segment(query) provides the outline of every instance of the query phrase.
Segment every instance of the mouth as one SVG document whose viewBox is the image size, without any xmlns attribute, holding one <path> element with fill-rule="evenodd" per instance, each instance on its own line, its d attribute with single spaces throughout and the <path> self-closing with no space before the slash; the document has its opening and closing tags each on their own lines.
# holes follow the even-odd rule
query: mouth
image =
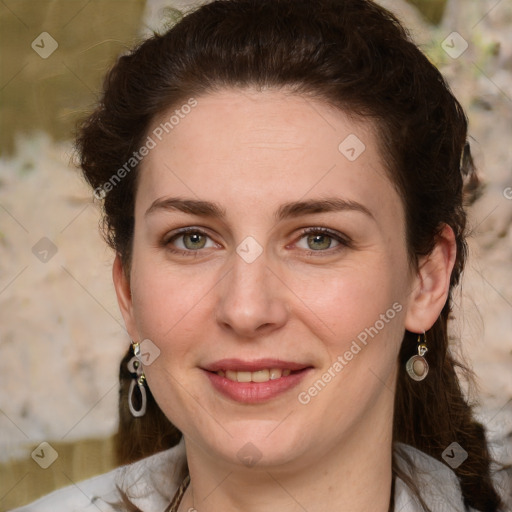
<svg viewBox="0 0 512 512">
<path fill-rule="evenodd" d="M 215 373 L 221 377 L 225 377 L 230 380 L 236 382 L 249 382 L 262 383 L 288 376 L 292 373 L 289 368 L 284 369 L 278 368 L 272 368 L 270 369 L 263 369 L 251 372 L 250 371 L 232 370 L 220 370 Z"/>
<path fill-rule="evenodd" d="M 311 365 L 272 359 L 253 361 L 245 361 L 234 359 L 225 359 L 202 368 L 205 372 L 214 389 L 223 395 L 235 401 L 245 403 L 258 403 L 269 400 L 297 386 L 311 369 Z"/>
</svg>

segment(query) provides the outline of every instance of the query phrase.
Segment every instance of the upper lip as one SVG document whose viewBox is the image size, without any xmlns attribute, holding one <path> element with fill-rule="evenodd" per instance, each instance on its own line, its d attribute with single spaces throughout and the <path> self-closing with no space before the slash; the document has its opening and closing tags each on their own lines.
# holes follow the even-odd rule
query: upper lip
<svg viewBox="0 0 512 512">
<path fill-rule="evenodd" d="M 229 359 L 223 359 L 204 366 L 203 369 L 212 372 L 231 370 L 234 371 L 249 371 L 254 372 L 265 369 L 288 369 L 292 371 L 301 370 L 309 367 L 312 365 L 269 358 L 259 359 L 250 361 L 246 361 L 239 359 L 231 358 Z"/>
</svg>

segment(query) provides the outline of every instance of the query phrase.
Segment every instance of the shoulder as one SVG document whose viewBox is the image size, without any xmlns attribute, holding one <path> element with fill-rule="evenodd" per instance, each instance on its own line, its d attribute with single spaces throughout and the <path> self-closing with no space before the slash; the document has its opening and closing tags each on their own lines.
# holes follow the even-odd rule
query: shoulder
<svg viewBox="0 0 512 512">
<path fill-rule="evenodd" d="M 403 443 L 395 443 L 394 448 L 397 463 L 404 473 L 409 476 L 416 486 L 423 500 L 430 509 L 436 512 L 477 512 L 472 509 L 465 507 L 459 481 L 455 473 L 450 467 L 436 459 L 414 447 Z M 397 478 L 395 486 L 395 509 L 404 512 L 424 512 L 413 490 L 401 479 Z"/>
<path fill-rule="evenodd" d="M 101 510 L 105 512 L 112 512 L 120 510 L 114 505 L 121 502 L 121 492 L 126 493 L 131 502 L 143 512 L 167 507 L 186 472 L 185 448 L 183 438 L 178 445 L 170 449 L 126 466 L 119 467 L 109 472 L 55 491 L 26 506 L 19 508 L 11 512 L 81 512 Z M 410 476 L 427 505 L 436 512 L 476 512 L 464 506 L 458 478 L 449 467 L 425 453 L 409 445 L 396 442 L 395 451 L 397 463 L 406 475 Z M 403 512 L 424 512 L 413 492 L 403 480 L 397 478 L 395 489 L 395 510 Z"/>
<path fill-rule="evenodd" d="M 115 491 L 115 484 L 116 470 L 63 488 L 53 492 L 23 507 L 17 508 L 12 512 L 53 512 L 66 511 L 73 512 L 94 510 L 98 511 L 98 503 L 105 503 L 117 501 L 119 497 Z"/>
<path fill-rule="evenodd" d="M 156 454 L 131 464 L 117 468 L 109 472 L 71 485 L 55 491 L 25 506 L 16 509 L 11 512 L 74 512 L 97 511 L 109 512 L 120 511 L 115 505 L 123 502 L 121 493 L 125 493 L 131 502 L 143 512 L 147 512 L 157 509 L 163 509 L 167 506 L 186 473 L 186 464 L 185 449 L 183 438 L 179 444 L 168 450 Z"/>
</svg>

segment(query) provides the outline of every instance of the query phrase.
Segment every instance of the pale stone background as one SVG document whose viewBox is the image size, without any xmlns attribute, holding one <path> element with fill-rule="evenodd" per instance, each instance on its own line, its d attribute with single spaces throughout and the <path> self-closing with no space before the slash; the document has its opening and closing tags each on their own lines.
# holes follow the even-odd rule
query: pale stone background
<svg viewBox="0 0 512 512">
<path fill-rule="evenodd" d="M 0 4 L 0 15 L 14 25 L 25 24 L 27 32 L 23 40 L 2 41 L 2 48 L 27 49 L 28 66 L 3 64 L 0 86 L 2 97 L 2 155 L 0 159 L 0 457 L 0 510 L 28 497 L 14 498 L 31 478 L 41 479 L 42 472 L 35 473 L 30 453 L 42 440 L 54 444 L 92 439 L 108 439 L 116 429 L 118 362 L 129 341 L 123 328 L 111 282 L 112 254 L 98 234 L 99 213 L 91 201 L 91 194 L 70 163 L 69 120 L 78 116 L 85 105 L 70 106 L 56 79 L 63 78 L 66 87 L 82 88 L 84 97 L 97 87 L 99 77 L 109 60 L 97 56 L 96 77 L 93 81 L 81 65 L 80 56 L 96 50 L 96 45 L 68 46 L 65 42 L 95 29 L 95 3 L 68 2 L 66 20 L 73 18 L 59 38 L 59 49 L 47 59 L 42 59 L 31 50 L 30 43 L 42 30 L 59 34 L 56 21 L 49 15 L 63 9 L 58 2 L 47 1 L 46 19 L 29 18 L 30 2 Z M 476 163 L 486 184 L 485 193 L 471 209 L 471 256 L 458 298 L 457 321 L 452 330 L 462 338 L 462 344 L 456 348 L 475 369 L 479 387 L 472 395 L 479 402 L 478 415 L 489 428 L 489 437 L 498 459 L 512 463 L 512 190 L 512 151 L 512 0 L 450 1 L 443 22 L 435 28 L 427 24 L 412 6 L 396 0 L 381 1 L 401 16 L 432 59 L 439 65 L 468 113 Z M 148 2 L 142 25 L 138 21 L 145 3 L 136 1 L 122 9 L 126 24 L 115 33 L 98 34 L 96 40 L 111 42 L 107 53 L 112 57 L 139 34 L 160 26 L 164 1 Z M 443 41 L 455 30 L 468 42 L 468 49 L 455 60 L 442 49 Z M 50 238 L 58 252 L 44 264 L 31 251 L 42 237 Z M 113 21 L 107 30 L 116 31 L 117 2 L 104 2 L 113 7 Z M 511 475 L 500 476 L 504 494 Z M 13 458 L 27 465 L 13 471 Z M 59 62 L 59 71 L 48 71 L 51 62 Z M 49 112 L 44 115 L 46 97 L 52 98 Z M 53 130 L 52 122 L 67 127 Z M 37 84 L 28 93 L 26 83 Z M 53 97 L 45 88 L 56 88 Z M 22 124 L 32 114 L 33 122 Z"/>
</svg>

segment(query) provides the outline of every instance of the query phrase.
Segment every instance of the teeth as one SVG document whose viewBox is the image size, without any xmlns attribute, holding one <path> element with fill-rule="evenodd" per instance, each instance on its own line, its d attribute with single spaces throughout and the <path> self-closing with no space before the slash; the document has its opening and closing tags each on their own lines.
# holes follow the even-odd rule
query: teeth
<svg viewBox="0 0 512 512">
<path fill-rule="evenodd" d="M 280 378 L 282 374 L 282 371 L 279 369 L 271 369 L 269 373 L 269 376 L 270 380 L 274 380 Z"/>
<path fill-rule="evenodd" d="M 215 373 L 220 376 L 236 382 L 244 382 L 242 383 L 252 382 L 261 383 L 285 377 L 290 375 L 291 371 L 290 369 L 285 369 L 283 370 L 276 368 L 264 369 L 253 372 L 247 371 L 238 371 L 228 370 L 224 371 L 220 370 Z"/>
<path fill-rule="evenodd" d="M 236 371 L 228 370 L 227 369 L 225 377 L 233 381 L 237 381 L 237 373 Z"/>
<path fill-rule="evenodd" d="M 270 380 L 270 370 L 265 369 L 265 370 L 256 371 L 251 373 L 251 380 L 254 382 L 266 382 Z"/>
<path fill-rule="evenodd" d="M 241 371 L 237 372 L 236 373 L 236 378 L 238 382 L 251 382 L 251 372 Z"/>
</svg>

